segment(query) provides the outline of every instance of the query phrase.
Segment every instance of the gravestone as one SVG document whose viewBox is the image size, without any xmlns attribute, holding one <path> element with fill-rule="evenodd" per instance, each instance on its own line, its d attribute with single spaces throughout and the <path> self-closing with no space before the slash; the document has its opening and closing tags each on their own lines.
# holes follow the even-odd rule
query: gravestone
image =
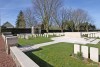
<svg viewBox="0 0 100 67">
<path fill-rule="evenodd" d="M 29 36 L 27 35 L 25 35 L 25 39 L 29 39 Z"/>
<path fill-rule="evenodd" d="M 81 49 L 82 55 L 84 58 L 88 58 L 88 47 L 86 46 L 81 46 Z"/>
<path fill-rule="evenodd" d="M 43 33 L 43 37 L 46 37 L 44 35 Z"/>
<path fill-rule="evenodd" d="M 24 38 L 24 35 L 23 34 L 19 35 L 22 37 L 20 38 Z"/>
<path fill-rule="evenodd" d="M 99 62 L 99 52 L 98 48 L 90 47 L 90 59 L 96 62 Z"/>
<path fill-rule="evenodd" d="M 76 44 L 74 44 L 74 54 L 78 54 L 76 53 L 80 52 L 80 45 Z"/>
<path fill-rule="evenodd" d="M 49 37 L 48 33 L 47 36 L 48 37 Z"/>
<path fill-rule="evenodd" d="M 36 34 L 34 36 L 36 39 Z"/>
</svg>

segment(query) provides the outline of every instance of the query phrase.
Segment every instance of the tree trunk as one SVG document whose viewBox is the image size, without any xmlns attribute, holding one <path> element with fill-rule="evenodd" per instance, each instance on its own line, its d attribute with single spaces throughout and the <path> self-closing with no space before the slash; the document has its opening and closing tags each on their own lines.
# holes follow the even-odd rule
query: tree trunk
<svg viewBox="0 0 100 67">
<path fill-rule="evenodd" d="M 63 32 L 63 29 L 61 27 L 61 32 Z"/>
<path fill-rule="evenodd" d="M 74 29 L 71 29 L 72 32 L 74 32 Z"/>
<path fill-rule="evenodd" d="M 46 30 L 47 34 L 49 32 L 47 27 Z"/>
<path fill-rule="evenodd" d="M 86 29 L 87 33 L 89 30 L 87 26 Z"/>
<path fill-rule="evenodd" d="M 78 33 L 80 30 L 78 26 L 77 29 Z"/>
</svg>

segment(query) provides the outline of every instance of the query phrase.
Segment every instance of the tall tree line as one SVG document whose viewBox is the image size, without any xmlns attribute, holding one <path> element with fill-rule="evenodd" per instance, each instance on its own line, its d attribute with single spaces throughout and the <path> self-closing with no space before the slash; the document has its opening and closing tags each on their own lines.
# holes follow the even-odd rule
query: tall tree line
<svg viewBox="0 0 100 67">
<path fill-rule="evenodd" d="M 25 11 L 24 12 L 24 18 L 26 23 L 25 23 L 26 25 L 24 26 L 30 26 L 28 27 L 36 26 L 40 24 L 45 31 L 46 29 L 46 32 L 49 32 L 49 28 L 53 26 L 55 26 L 60 27 L 58 28 L 62 31 L 60 32 L 63 32 L 63 30 L 70 29 L 71 31 L 78 30 L 76 31 L 84 30 L 88 31 L 89 30 L 94 29 L 96 28 L 94 24 L 93 26 L 93 22 L 91 17 L 88 13 L 88 12 L 82 9 L 77 9 L 67 8 L 63 8 L 62 1 L 63 0 L 33 0 L 32 3 L 32 8 L 25 9 L 27 10 Z"/>
</svg>

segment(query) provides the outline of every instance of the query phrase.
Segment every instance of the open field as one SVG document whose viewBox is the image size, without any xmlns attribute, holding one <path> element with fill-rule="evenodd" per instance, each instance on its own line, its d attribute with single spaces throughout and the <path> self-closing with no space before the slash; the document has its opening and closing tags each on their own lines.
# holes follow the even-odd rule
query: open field
<svg viewBox="0 0 100 67">
<path fill-rule="evenodd" d="M 98 65 L 96 64 L 89 64 L 79 59 L 74 58 L 70 56 L 73 52 L 73 44 L 67 43 L 60 43 L 56 44 L 47 46 L 44 47 L 39 50 L 31 52 L 29 52 L 25 53 L 39 65 L 42 67 L 81 67 L 79 66 L 84 67 L 98 67 Z"/>
</svg>

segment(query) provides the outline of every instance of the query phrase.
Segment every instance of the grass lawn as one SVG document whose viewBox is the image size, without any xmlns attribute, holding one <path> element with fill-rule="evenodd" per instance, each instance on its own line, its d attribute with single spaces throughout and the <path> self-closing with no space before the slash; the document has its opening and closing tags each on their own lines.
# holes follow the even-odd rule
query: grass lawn
<svg viewBox="0 0 100 67">
<path fill-rule="evenodd" d="M 86 63 L 83 61 L 79 59 L 74 58 L 70 56 L 73 52 L 73 44 L 65 43 L 57 43 L 59 44 L 55 44 L 43 47 L 43 48 L 40 49 L 42 50 L 39 50 L 31 52 L 27 52 L 26 54 L 41 67 L 98 67 L 97 64 L 90 64 Z"/>
<path fill-rule="evenodd" d="M 51 37 L 48 38 L 44 37 L 37 37 L 35 38 L 23 39 L 19 38 L 18 41 L 18 43 L 22 46 L 32 45 L 42 43 L 53 41 L 50 39 Z"/>
<path fill-rule="evenodd" d="M 85 46 L 94 47 L 99 48 L 100 50 L 100 43 L 96 44 L 88 44 Z"/>
</svg>

